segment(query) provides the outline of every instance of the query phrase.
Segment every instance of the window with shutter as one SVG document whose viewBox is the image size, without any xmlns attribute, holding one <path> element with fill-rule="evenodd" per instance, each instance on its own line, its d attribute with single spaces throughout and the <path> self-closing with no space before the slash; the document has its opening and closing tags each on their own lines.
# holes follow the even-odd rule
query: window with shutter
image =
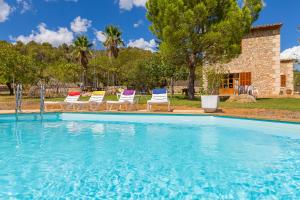
<svg viewBox="0 0 300 200">
<path fill-rule="evenodd" d="M 240 85 L 245 86 L 247 85 L 248 86 L 252 84 L 251 77 L 251 72 L 243 72 L 241 73 L 240 74 Z"/>
<path fill-rule="evenodd" d="M 281 87 L 286 87 L 286 75 L 281 75 Z"/>
</svg>

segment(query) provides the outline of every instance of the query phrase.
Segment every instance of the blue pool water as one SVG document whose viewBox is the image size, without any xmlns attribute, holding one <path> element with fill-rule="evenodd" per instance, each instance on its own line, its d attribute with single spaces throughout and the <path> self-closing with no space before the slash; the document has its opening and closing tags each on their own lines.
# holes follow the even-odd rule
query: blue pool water
<svg viewBox="0 0 300 200">
<path fill-rule="evenodd" d="M 39 115 L 21 115 L 16 123 L 14 115 L 0 115 L 0 199 L 142 199 L 300 199 L 300 124 L 291 124 L 226 118 L 207 116 L 132 115 L 102 114 L 47 114 L 42 121 Z"/>
</svg>

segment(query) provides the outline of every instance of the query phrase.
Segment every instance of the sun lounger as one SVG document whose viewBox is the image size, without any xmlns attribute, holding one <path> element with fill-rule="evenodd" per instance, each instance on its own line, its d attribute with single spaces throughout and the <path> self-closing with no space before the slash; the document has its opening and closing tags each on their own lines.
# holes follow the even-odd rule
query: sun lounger
<svg viewBox="0 0 300 200">
<path fill-rule="evenodd" d="M 78 102 L 78 101 L 80 97 L 80 92 L 69 92 L 67 97 L 66 98 L 63 102 L 58 102 L 46 101 L 44 102 L 45 108 L 46 111 L 47 109 L 47 105 L 59 105 L 63 111 L 64 108 L 65 109 L 73 108 L 71 109 L 75 110 L 75 103 Z"/>
<path fill-rule="evenodd" d="M 94 92 L 93 92 L 91 97 L 90 97 L 89 101 L 78 101 L 74 103 L 78 106 L 78 109 L 82 109 L 85 105 L 88 105 L 90 110 L 97 110 L 99 107 L 101 105 L 106 102 L 104 102 L 104 97 L 106 92 L 104 91 L 96 91 Z"/>
<path fill-rule="evenodd" d="M 132 106 L 136 106 L 134 98 L 135 98 L 135 95 L 136 91 L 134 90 L 124 90 L 121 95 L 118 101 L 108 101 L 106 102 L 107 108 L 107 110 L 111 111 L 112 107 L 115 105 L 119 106 L 118 107 L 118 110 L 120 110 L 122 105 L 126 105 L 128 111 L 128 105 L 129 105 L 131 110 Z"/>
<path fill-rule="evenodd" d="M 168 98 L 167 90 L 165 89 L 154 89 L 152 92 L 152 96 L 151 100 L 147 101 L 147 110 L 150 111 L 151 111 L 152 107 L 152 105 L 165 105 L 163 104 L 168 105 L 168 111 L 170 111 L 170 102 Z"/>
</svg>

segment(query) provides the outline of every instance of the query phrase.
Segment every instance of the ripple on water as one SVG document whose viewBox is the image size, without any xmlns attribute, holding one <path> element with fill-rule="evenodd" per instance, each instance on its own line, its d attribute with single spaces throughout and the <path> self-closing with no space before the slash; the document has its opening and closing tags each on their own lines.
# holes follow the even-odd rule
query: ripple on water
<svg viewBox="0 0 300 200">
<path fill-rule="evenodd" d="M 218 124 L 210 118 L 210 124 L 203 125 L 205 122 L 189 124 L 187 119 L 183 124 L 175 123 L 170 124 L 153 122 L 149 123 L 85 121 L 53 121 L 45 122 L 29 121 L 16 123 L 2 122 L 0 132 L 0 199 L 14 198 L 19 199 L 53 199 L 61 197 L 72 199 L 200 199 L 300 199 L 300 140 L 295 137 L 286 137 L 281 132 L 280 125 L 276 124 L 273 134 L 264 134 L 264 131 L 243 124 L 236 126 L 235 121 Z M 263 126 L 262 122 L 256 122 L 259 126 Z M 286 124 L 283 131 L 288 132 Z"/>
</svg>

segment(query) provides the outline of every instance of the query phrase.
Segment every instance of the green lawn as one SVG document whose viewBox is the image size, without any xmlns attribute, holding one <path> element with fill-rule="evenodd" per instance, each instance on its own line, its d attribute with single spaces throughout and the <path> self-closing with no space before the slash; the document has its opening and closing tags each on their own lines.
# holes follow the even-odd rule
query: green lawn
<svg viewBox="0 0 300 200">
<path fill-rule="evenodd" d="M 226 108 L 253 108 L 270 109 L 287 110 L 300 111 L 300 99 L 298 98 L 264 98 L 262 99 L 257 99 L 257 102 L 255 103 L 235 103 L 223 102 L 221 103 L 221 107 Z"/>
<path fill-rule="evenodd" d="M 294 98 L 265 98 L 261 99 L 257 99 L 257 103 L 234 103 L 224 102 L 224 101 L 220 103 L 221 108 L 246 108 L 253 109 L 255 108 L 268 109 L 289 110 L 300 111 L 300 99 Z M 189 107 L 198 108 L 200 107 L 200 97 L 195 97 L 197 98 L 193 100 L 189 100 L 185 98 L 185 97 L 181 95 L 178 95 L 171 98 L 170 99 L 173 106 L 185 106 Z M 144 96 L 139 98 L 139 103 L 142 104 L 146 104 L 147 100 L 148 100 L 152 97 L 149 94 L 148 96 Z M 115 95 L 106 96 L 107 101 L 108 100 L 117 100 L 117 99 Z M 88 100 L 89 97 L 81 97 L 81 100 Z M 64 99 L 63 98 L 59 98 L 55 99 L 52 100 L 60 101 Z"/>
<path fill-rule="evenodd" d="M 221 108 L 244 108 L 253 109 L 257 108 L 264 109 L 268 109 L 289 110 L 300 111 L 300 98 L 265 98 L 261 99 L 257 99 L 257 103 L 234 103 L 224 102 L 224 101 L 220 103 Z M 172 106 L 182 106 L 194 108 L 200 108 L 200 97 L 196 97 L 196 99 L 191 101 L 191 100 L 186 99 L 184 96 L 180 95 L 175 95 L 177 96 L 170 98 Z M 146 96 L 138 97 L 139 104 L 146 104 L 147 100 L 151 98 L 151 97 L 152 96 L 148 95 Z M 0 102 L 3 102 L 14 101 L 14 97 L 8 96 L 0 96 Z M 109 96 L 105 96 L 106 100 L 117 100 L 116 96 L 114 95 L 107 95 Z M 37 102 L 40 100 L 38 99 L 32 99 L 24 97 L 23 102 L 29 101 L 32 102 Z M 45 99 L 48 101 L 62 101 L 65 99 L 63 98 L 53 98 L 49 99 Z M 86 101 L 90 98 L 88 97 L 81 97 L 81 101 Z"/>
<path fill-rule="evenodd" d="M 285 110 L 289 110 L 300 111 L 300 98 L 263 98 L 261 99 L 257 99 L 257 103 L 238 103 L 234 102 L 234 103 L 222 101 L 221 102 L 220 104 L 221 108 L 246 108 L 253 109 L 257 108 L 264 109 L 272 109 Z M 188 100 L 181 96 L 177 96 L 171 99 L 173 105 L 183 106 L 198 107 L 200 106 L 200 97 L 192 101 Z"/>
</svg>

